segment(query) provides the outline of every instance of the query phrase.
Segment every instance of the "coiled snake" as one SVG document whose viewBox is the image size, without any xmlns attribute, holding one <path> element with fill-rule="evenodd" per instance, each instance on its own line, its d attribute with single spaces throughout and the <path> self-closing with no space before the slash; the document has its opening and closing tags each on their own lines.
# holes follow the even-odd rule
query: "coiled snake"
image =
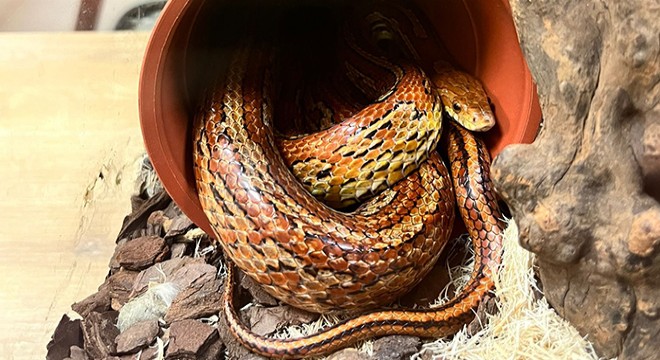
<svg viewBox="0 0 660 360">
<path fill-rule="evenodd" d="M 435 149 L 440 139 L 443 107 L 441 93 L 418 68 L 406 65 L 392 67 L 394 82 L 375 103 L 321 133 L 290 140 L 276 140 L 273 131 L 273 111 L 272 54 L 253 44 L 237 50 L 233 56 L 226 75 L 213 84 L 194 126 L 195 173 L 200 201 L 229 261 L 228 279 L 223 296 L 223 309 L 232 332 L 248 349 L 266 356 L 295 357 L 318 355 L 368 337 L 396 334 L 436 337 L 452 334 L 473 317 L 473 311 L 485 295 L 493 289 L 493 276 L 500 261 L 502 224 L 489 177 L 489 155 L 483 143 L 462 128 L 450 124 L 447 143 L 453 181 Z M 258 282 L 273 296 L 291 305 L 316 312 L 371 308 L 391 302 L 417 284 L 434 265 L 451 232 L 456 201 L 472 240 L 476 255 L 475 267 L 469 282 L 457 297 L 440 307 L 422 310 L 389 310 L 367 313 L 302 339 L 276 340 L 255 335 L 242 325 L 233 307 L 233 263 Z M 340 205 L 346 200 L 373 197 L 350 214 L 336 211 L 316 200 L 310 193 L 325 197 L 321 190 L 335 193 L 327 198 Z M 293 175 L 287 164 L 301 168 L 310 173 L 301 177 L 308 190 Z"/>
</svg>

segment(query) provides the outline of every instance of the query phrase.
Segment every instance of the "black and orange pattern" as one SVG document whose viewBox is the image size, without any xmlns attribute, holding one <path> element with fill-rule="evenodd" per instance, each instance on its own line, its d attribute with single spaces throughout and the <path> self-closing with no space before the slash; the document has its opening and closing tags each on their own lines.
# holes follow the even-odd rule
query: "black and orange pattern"
<svg viewBox="0 0 660 360">
<path fill-rule="evenodd" d="M 374 82 L 374 91 L 380 87 L 383 95 L 371 105 L 354 113 L 346 120 L 319 133 L 288 139 L 276 139 L 273 127 L 272 51 L 254 46 L 247 46 L 236 51 L 226 74 L 213 85 L 193 128 L 196 184 L 202 205 L 228 260 L 230 276 L 223 297 L 223 309 L 232 332 L 246 347 L 262 355 L 293 358 L 322 354 L 366 338 L 394 334 L 437 337 L 453 334 L 473 317 L 475 308 L 494 287 L 493 277 L 500 263 L 503 226 L 489 175 L 490 158 L 483 142 L 464 129 L 452 124 L 448 125 L 448 149 L 452 177 L 435 150 L 441 133 L 443 112 L 451 116 L 453 104 L 441 102 L 441 89 L 435 87 L 420 69 L 406 64 L 381 66 L 380 72 L 389 71 L 393 81 Z M 476 255 L 475 267 L 469 282 L 456 298 L 439 307 L 421 310 L 389 310 L 367 313 L 307 337 L 288 340 L 269 339 L 254 334 L 242 325 L 233 307 L 233 263 L 277 298 L 293 306 L 316 312 L 369 309 L 392 302 L 419 282 L 434 265 L 452 230 L 455 202 L 471 236 Z M 351 213 L 339 212 L 318 201 L 314 195 L 337 207 L 368 200 Z M 476 126 L 482 130 L 491 126 L 493 119 L 487 119 Z M 361 91 L 369 92 L 370 83 L 365 80 Z M 376 70 L 368 76 L 379 76 Z"/>
</svg>

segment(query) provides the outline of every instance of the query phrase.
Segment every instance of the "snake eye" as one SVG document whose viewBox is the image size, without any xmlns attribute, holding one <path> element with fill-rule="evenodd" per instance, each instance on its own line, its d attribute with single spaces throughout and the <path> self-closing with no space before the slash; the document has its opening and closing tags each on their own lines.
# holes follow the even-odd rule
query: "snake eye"
<svg viewBox="0 0 660 360">
<path fill-rule="evenodd" d="M 456 103 L 455 102 L 452 106 L 453 110 L 457 113 L 459 113 L 461 111 L 461 107 L 460 104 Z"/>
</svg>

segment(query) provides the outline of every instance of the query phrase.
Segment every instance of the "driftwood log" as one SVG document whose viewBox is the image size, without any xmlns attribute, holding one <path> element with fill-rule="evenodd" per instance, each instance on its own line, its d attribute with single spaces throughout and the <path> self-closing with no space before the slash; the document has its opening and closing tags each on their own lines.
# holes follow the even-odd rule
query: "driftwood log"
<svg viewBox="0 0 660 360">
<path fill-rule="evenodd" d="M 515 23 L 523 50 L 536 82 L 544 116 L 543 128 L 534 144 L 510 146 L 495 161 L 492 169 L 496 187 L 510 207 L 520 229 L 520 241 L 525 248 L 537 254 L 539 274 L 548 300 L 555 309 L 593 342 L 601 356 L 625 359 L 657 358 L 660 345 L 660 142 L 660 71 L 658 59 L 659 50 L 660 4 L 657 0 L 544 1 L 510 0 Z"/>
</svg>

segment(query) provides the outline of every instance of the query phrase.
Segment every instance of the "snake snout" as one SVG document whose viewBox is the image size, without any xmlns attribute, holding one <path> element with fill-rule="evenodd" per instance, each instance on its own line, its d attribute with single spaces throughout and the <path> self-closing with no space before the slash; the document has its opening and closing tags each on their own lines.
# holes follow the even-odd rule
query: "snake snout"
<svg viewBox="0 0 660 360">
<path fill-rule="evenodd" d="M 495 119 L 491 112 L 485 112 L 478 116 L 473 117 L 473 123 L 475 127 L 474 131 L 484 132 L 489 130 L 493 128 L 495 124 Z"/>
</svg>

